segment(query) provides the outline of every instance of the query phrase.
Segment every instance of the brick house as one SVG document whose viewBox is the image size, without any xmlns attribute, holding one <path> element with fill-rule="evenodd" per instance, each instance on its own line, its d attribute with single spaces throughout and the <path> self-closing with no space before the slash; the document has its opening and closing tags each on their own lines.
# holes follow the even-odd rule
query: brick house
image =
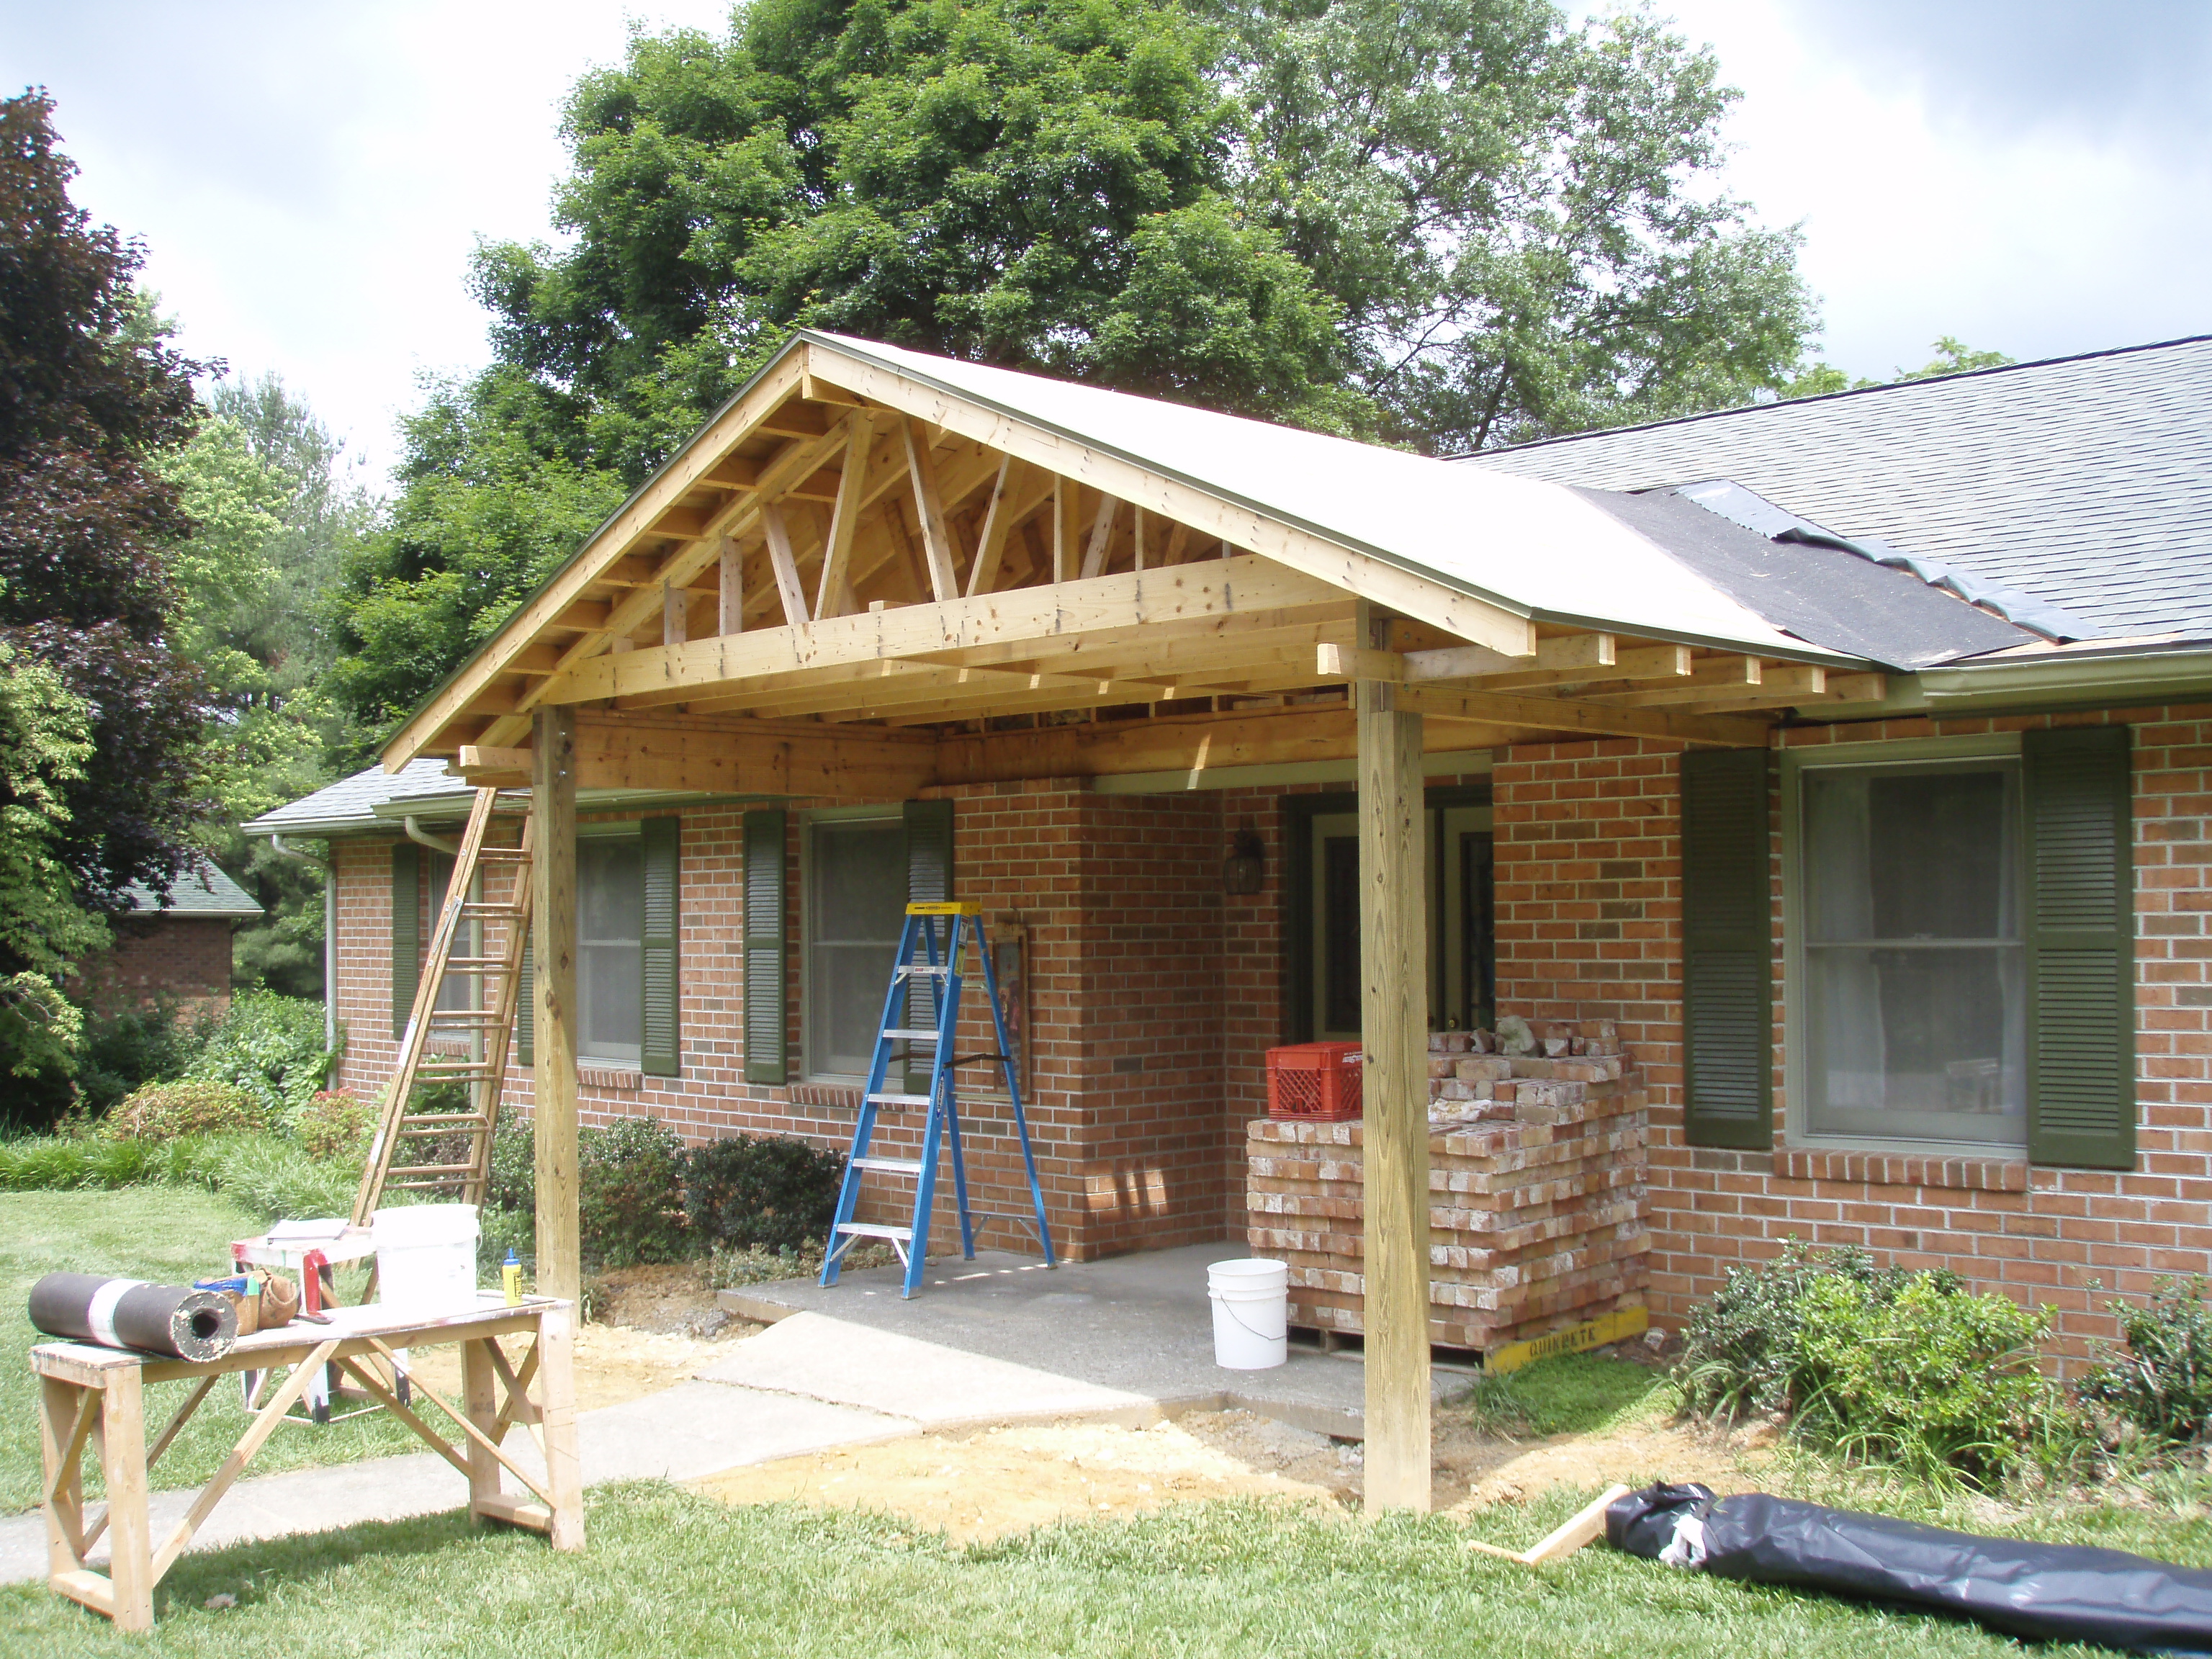
<svg viewBox="0 0 2212 1659">
<path fill-rule="evenodd" d="M 260 918 L 264 907 L 211 861 L 179 874 L 163 904 L 161 897 L 136 883 L 127 890 L 133 908 L 112 919 L 113 943 L 107 951 L 85 962 L 72 989 L 94 1005 L 107 1010 L 167 1001 L 195 1012 L 227 1008 L 232 994 L 233 934 L 240 924 Z"/>
<path fill-rule="evenodd" d="M 2203 847 L 2212 736 L 2212 340 L 1751 409 L 1443 463 L 830 336 L 805 334 L 714 419 L 394 737 L 385 764 L 248 825 L 331 844 L 346 1083 L 372 1090 L 390 1073 L 451 838 L 477 786 L 521 788 L 548 844 L 574 848 L 574 997 L 524 1031 L 574 1046 L 575 1073 L 509 1073 L 509 1107 L 663 1118 L 692 1139 L 769 1132 L 845 1145 L 901 902 L 927 883 L 982 903 L 1008 965 L 1048 1204 L 1073 1259 L 1242 1235 L 1267 1048 L 1327 1036 L 1364 1042 L 1370 1435 L 1412 1421 L 1428 1274 L 1412 1215 L 1431 1164 L 1419 1120 L 1421 1032 L 1528 1019 L 1613 1023 L 1633 1061 L 1637 1221 L 1607 1294 L 1670 1319 L 1790 1231 L 2061 1304 L 2071 1338 L 2100 1328 L 2100 1295 L 2206 1266 L 2212 1166 Z M 1017 1152 L 985 1109 L 967 1133 L 985 1209 L 1021 1209 Z"/>
</svg>

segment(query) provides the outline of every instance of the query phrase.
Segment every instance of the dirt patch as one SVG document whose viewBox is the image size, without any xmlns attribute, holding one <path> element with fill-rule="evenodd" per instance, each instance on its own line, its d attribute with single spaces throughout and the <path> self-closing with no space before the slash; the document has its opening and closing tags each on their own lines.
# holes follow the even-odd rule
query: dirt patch
<svg viewBox="0 0 2212 1659">
<path fill-rule="evenodd" d="M 1440 1433 L 1437 1437 L 1433 1498 L 1437 1508 L 1464 1511 L 1533 1499 L 1553 1486 L 1596 1487 L 1613 1484 L 1645 1485 L 1655 1480 L 1702 1482 L 1721 1494 L 1756 1489 L 1756 1468 L 1768 1455 L 1763 1447 L 1740 1436 L 1720 1436 L 1691 1425 L 1664 1422 L 1626 1426 L 1598 1435 L 1564 1435 L 1523 1442 L 1464 1431 Z"/>
<path fill-rule="evenodd" d="M 1257 1494 L 1279 1496 L 1342 1511 L 1363 1501 L 1362 1448 L 1243 1410 L 1192 1413 L 1144 1430 L 1077 1424 L 1005 1428 L 965 1436 L 932 1435 L 797 1457 L 729 1472 L 699 1483 L 700 1490 L 732 1504 L 786 1501 L 890 1512 L 944 1532 L 955 1541 L 993 1538 L 1062 1519 L 1130 1515 L 1174 1502 Z M 1584 1488 L 1661 1479 L 1702 1480 L 1720 1492 L 1752 1490 L 1771 1435 L 1756 1431 L 1724 1437 L 1667 1421 L 1640 1422 L 1597 1434 L 1516 1439 L 1456 1422 L 1440 1413 L 1435 1442 L 1433 1501 L 1438 1509 L 1463 1513 L 1499 1504 L 1525 1504 L 1559 1484 Z"/>
<path fill-rule="evenodd" d="M 944 1532 L 955 1541 L 988 1540 L 1067 1518 L 1125 1516 L 1176 1502 L 1260 1494 L 1332 1505 L 1339 1494 L 1325 1479 L 1299 1479 L 1293 1468 L 1321 1478 L 1342 1467 L 1329 1439 L 1237 1412 L 1199 1414 L 1139 1430 L 1089 1424 L 1007 1427 L 963 1436 L 930 1435 L 782 1460 L 728 1472 L 696 1483 L 699 1490 L 732 1505 L 784 1501 L 891 1512 Z"/>
<path fill-rule="evenodd" d="M 724 1352 L 726 1342 L 754 1334 L 763 1327 L 730 1316 L 717 1305 L 702 1267 L 688 1263 L 627 1269 L 601 1276 L 597 1287 L 599 1320 L 579 1327 L 574 1335 L 574 1370 L 577 1409 L 586 1411 L 632 1401 L 688 1380 Z M 421 1350 L 414 1358 L 416 1376 L 457 1405 L 461 1384 L 459 1349 L 447 1346 Z M 513 1348 L 510 1359 L 520 1364 L 526 1343 Z"/>
<path fill-rule="evenodd" d="M 763 1327 L 741 1320 L 719 1306 L 703 1262 L 651 1265 L 611 1271 L 595 1276 L 586 1291 L 592 1322 L 659 1334 L 679 1335 L 708 1340 L 730 1339 L 751 1334 Z"/>
</svg>

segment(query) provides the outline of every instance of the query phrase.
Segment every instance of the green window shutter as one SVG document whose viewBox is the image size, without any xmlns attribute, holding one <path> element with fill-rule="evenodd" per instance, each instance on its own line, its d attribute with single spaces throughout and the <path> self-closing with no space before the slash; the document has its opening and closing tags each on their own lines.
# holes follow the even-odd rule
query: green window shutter
<svg viewBox="0 0 2212 1659">
<path fill-rule="evenodd" d="M 2027 947 L 2028 1153 L 2036 1164 L 2131 1169 L 2135 1153 L 2134 909 L 2129 726 L 2028 731 L 2022 738 L 2027 895 L 2024 937 Z"/>
<path fill-rule="evenodd" d="M 421 964 L 422 848 L 410 842 L 401 842 L 392 848 L 392 1034 L 395 1040 L 403 1040 L 419 985 Z"/>
<path fill-rule="evenodd" d="M 954 803 L 949 799 L 907 801 L 902 806 L 908 875 L 907 888 L 908 902 L 945 902 L 954 897 Z M 935 1026 L 937 1016 L 933 984 L 925 979 L 908 982 L 907 1023 L 910 1030 Z M 908 1092 L 925 1092 L 930 1081 L 927 1059 L 917 1054 L 910 1059 L 906 1073 L 906 1087 Z"/>
<path fill-rule="evenodd" d="M 645 1074 L 670 1077 L 680 1075 L 679 999 L 679 935 L 680 819 L 673 816 L 645 818 L 641 825 L 643 872 L 643 927 L 642 930 L 643 1018 L 641 1068 Z"/>
<path fill-rule="evenodd" d="M 786 1013 L 786 814 L 781 810 L 747 811 L 743 817 L 744 878 L 744 1077 L 748 1083 L 781 1085 L 787 1081 L 787 1040 Z"/>
<path fill-rule="evenodd" d="M 530 938 L 526 939 L 517 985 L 515 1055 L 517 1063 L 526 1066 L 534 1065 L 534 922 Z"/>
<path fill-rule="evenodd" d="M 1769 754 L 1758 749 L 1685 751 L 1681 766 L 1684 970 L 1683 1054 L 1686 1139 L 1692 1145 L 1765 1150 L 1772 1146 L 1771 884 L 1769 843 Z"/>
</svg>

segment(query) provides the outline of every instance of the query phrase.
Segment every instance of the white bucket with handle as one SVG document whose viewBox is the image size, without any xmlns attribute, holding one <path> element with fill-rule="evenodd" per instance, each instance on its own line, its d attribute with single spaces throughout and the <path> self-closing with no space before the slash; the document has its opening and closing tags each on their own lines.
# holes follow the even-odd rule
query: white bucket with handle
<svg viewBox="0 0 2212 1659">
<path fill-rule="evenodd" d="M 1240 1259 L 1211 1264 L 1208 1270 L 1217 1365 L 1228 1369 L 1256 1370 L 1282 1366 L 1286 1361 L 1288 1267 L 1285 1263 L 1259 1259 Z"/>
</svg>

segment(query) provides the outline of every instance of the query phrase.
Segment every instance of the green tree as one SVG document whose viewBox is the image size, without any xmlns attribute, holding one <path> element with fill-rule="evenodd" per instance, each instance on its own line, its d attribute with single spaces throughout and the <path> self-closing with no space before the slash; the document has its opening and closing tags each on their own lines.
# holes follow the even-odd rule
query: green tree
<svg viewBox="0 0 2212 1659">
<path fill-rule="evenodd" d="M 1615 13 L 1571 27 L 1548 0 L 1214 0 L 1235 46 L 1227 67 L 1252 116 L 1239 161 L 1242 197 L 1254 219 L 1274 226 L 1339 306 L 1355 386 L 1384 411 L 1384 435 L 1434 452 L 1474 449 L 1737 403 L 1785 382 L 1815 326 L 1815 307 L 1796 270 L 1798 233 L 1759 228 L 1747 207 L 1712 184 L 1723 152 L 1718 125 L 1736 94 L 1721 83 L 1717 63 L 1642 12 Z"/>
<path fill-rule="evenodd" d="M 1955 337 L 1945 335 L 1934 343 L 1935 357 L 1917 370 L 1899 367 L 1887 380 L 1869 378 L 1852 379 L 1844 371 L 1818 360 L 1800 370 L 1778 390 L 1784 398 L 1806 398 L 2010 366 L 2018 360 L 1997 350 L 1974 350 Z"/>
<path fill-rule="evenodd" d="M 175 590 L 168 552 L 190 531 L 174 488 L 152 471 L 150 457 L 189 438 L 198 418 L 190 377 L 200 368 L 168 348 L 150 304 L 132 285 L 143 254 L 70 203 L 71 164 L 61 153 L 43 92 L 0 101 L 0 629 L 22 658 L 50 665 L 94 713 L 93 744 L 78 775 L 61 785 L 53 854 L 70 871 L 79 896 L 96 908 L 117 908 L 133 880 L 162 889 L 188 860 L 191 829 L 204 810 L 198 766 L 204 710 L 200 673 L 168 636 Z"/>
<path fill-rule="evenodd" d="M 202 828 L 200 845 L 253 892 L 268 914 L 235 935 L 234 974 L 240 985 L 268 984 L 290 995 L 319 995 L 322 980 L 322 876 L 239 834 L 238 823 L 332 781 L 335 757 L 350 754 L 358 737 L 346 712 L 324 684 L 337 656 L 327 592 L 371 520 L 376 503 L 344 471 L 343 447 L 273 374 L 257 380 L 216 381 L 207 416 L 188 442 L 159 459 L 158 471 L 176 487 L 194 530 L 173 553 L 180 598 L 173 619 L 177 639 L 205 673 L 214 714 L 206 728 L 203 765 L 217 811 Z"/>
<path fill-rule="evenodd" d="M 1813 326 L 1791 232 L 1765 232 L 1710 183 L 1728 100 L 1712 63 L 1639 14 L 1574 28 L 1540 0 L 750 0 L 726 33 L 635 32 L 623 62 L 581 78 L 563 118 L 573 163 L 555 198 L 562 247 L 497 242 L 479 249 L 473 277 L 493 319 L 494 367 L 471 382 L 441 385 L 407 428 L 408 455 L 392 525 L 349 569 L 340 695 L 379 732 L 416 704 L 611 506 L 804 325 L 1324 429 L 1451 449 L 1736 402 L 1785 381 Z"/>
</svg>

